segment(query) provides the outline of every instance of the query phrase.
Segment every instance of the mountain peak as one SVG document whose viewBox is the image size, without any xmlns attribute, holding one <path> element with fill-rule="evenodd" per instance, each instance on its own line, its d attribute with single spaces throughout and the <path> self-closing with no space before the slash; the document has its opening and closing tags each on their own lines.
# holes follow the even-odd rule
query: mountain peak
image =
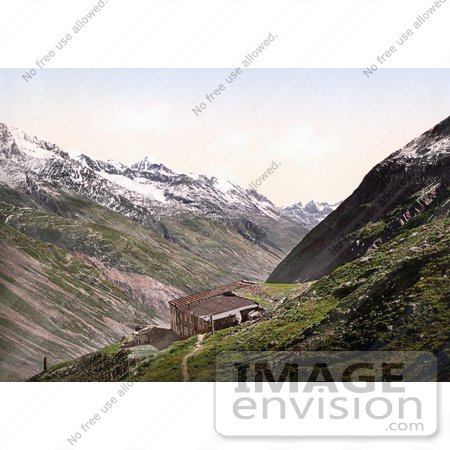
<svg viewBox="0 0 450 450">
<path fill-rule="evenodd" d="M 339 206 L 341 202 L 336 203 L 338 204 L 331 205 L 326 202 L 318 202 L 312 199 L 309 203 L 298 202 L 293 204 L 282 208 L 285 213 L 291 217 L 299 219 L 304 222 L 310 225 L 315 226 L 319 223 L 335 209 Z"/>
<path fill-rule="evenodd" d="M 137 162 L 130 166 L 133 169 L 142 171 L 146 170 L 153 169 L 157 166 L 162 166 L 167 167 L 159 160 L 151 156 L 146 156 L 145 158 Z"/>
<path fill-rule="evenodd" d="M 206 215 L 215 214 L 235 216 L 265 216 L 275 220 L 290 218 L 289 223 L 300 222 L 314 225 L 323 219 L 330 210 L 328 204 L 320 205 L 312 201 L 307 205 L 299 204 L 300 213 L 291 212 L 277 207 L 259 192 L 244 189 L 234 182 L 211 176 L 182 172 L 167 166 L 153 156 L 147 156 L 130 167 L 112 159 L 104 160 L 87 155 L 75 150 L 64 152 L 56 145 L 23 131 L 1 124 L 0 129 L 0 156 L 6 161 L 13 161 L 25 169 L 29 169 L 48 181 L 57 182 L 60 186 L 87 197 L 132 218 L 146 217 L 148 208 L 155 209 L 191 211 Z"/>
<path fill-rule="evenodd" d="M 10 157 L 17 152 L 19 146 L 22 155 L 22 159 L 26 158 L 33 159 L 37 164 L 39 160 L 61 159 L 69 158 L 68 154 L 55 144 L 38 136 L 3 123 L 0 123 L 0 154 L 6 157 Z"/>
<path fill-rule="evenodd" d="M 385 160 L 386 161 L 405 159 L 409 160 L 414 159 L 420 159 L 426 161 L 434 161 L 445 155 L 449 155 L 450 131 L 450 116 L 445 119 L 428 130 L 421 135 L 414 139 L 401 149 L 388 156 Z"/>
</svg>

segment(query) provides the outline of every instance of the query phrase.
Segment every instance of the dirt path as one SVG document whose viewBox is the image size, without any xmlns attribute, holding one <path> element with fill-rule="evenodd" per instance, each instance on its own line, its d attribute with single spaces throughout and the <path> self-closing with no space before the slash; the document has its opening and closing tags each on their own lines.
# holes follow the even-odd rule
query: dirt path
<svg viewBox="0 0 450 450">
<path fill-rule="evenodd" d="M 193 351 L 184 357 L 183 362 L 182 360 L 183 380 L 185 382 L 187 382 L 189 377 L 187 362 L 189 358 L 193 355 L 200 349 L 204 336 L 205 335 L 198 335 L 198 341 L 195 345 L 195 347 Z"/>
</svg>

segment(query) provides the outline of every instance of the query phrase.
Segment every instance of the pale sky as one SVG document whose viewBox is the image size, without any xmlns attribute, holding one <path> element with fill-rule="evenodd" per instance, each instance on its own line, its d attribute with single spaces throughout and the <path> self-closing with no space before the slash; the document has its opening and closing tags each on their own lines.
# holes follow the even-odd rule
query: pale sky
<svg viewBox="0 0 450 450">
<path fill-rule="evenodd" d="M 384 69 L 367 78 L 360 69 L 244 69 L 230 85 L 225 80 L 233 69 L 42 69 L 28 83 L 21 77 L 25 70 L 0 69 L 0 121 L 28 131 L 56 143 L 64 150 L 74 149 L 100 159 L 115 159 L 129 166 L 149 155 L 181 171 L 199 173 L 236 182 L 245 188 L 275 162 L 280 166 L 257 189 L 278 206 L 313 200 L 334 203 L 349 196 L 373 166 L 423 132 L 450 115 L 450 80 L 448 69 Z M 211 103 L 205 97 L 221 84 L 226 87 Z M 207 106 L 198 116 L 191 110 L 202 103 Z"/>
</svg>

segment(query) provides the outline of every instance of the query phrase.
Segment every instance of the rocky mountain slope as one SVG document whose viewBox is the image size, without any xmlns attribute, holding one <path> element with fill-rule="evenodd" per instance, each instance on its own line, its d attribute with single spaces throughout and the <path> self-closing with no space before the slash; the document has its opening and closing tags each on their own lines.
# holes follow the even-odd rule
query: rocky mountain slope
<svg viewBox="0 0 450 450">
<path fill-rule="evenodd" d="M 344 264 L 370 253 L 386 241 L 403 225 L 416 216 L 421 214 L 426 206 L 435 201 L 438 196 L 446 197 L 450 184 L 450 119 L 449 117 L 381 162 L 368 173 L 353 194 L 349 197 L 323 221 L 312 230 L 308 234 L 277 267 L 268 279 L 269 282 L 297 283 L 318 279 Z M 447 214 L 445 207 L 439 214 Z"/>
</svg>

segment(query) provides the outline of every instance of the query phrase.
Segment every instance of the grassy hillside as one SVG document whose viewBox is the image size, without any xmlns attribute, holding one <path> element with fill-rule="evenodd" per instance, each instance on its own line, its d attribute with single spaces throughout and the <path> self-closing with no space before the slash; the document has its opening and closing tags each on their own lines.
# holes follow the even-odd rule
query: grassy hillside
<svg viewBox="0 0 450 450">
<path fill-rule="evenodd" d="M 201 286 L 212 286 L 242 278 L 263 281 L 292 248 L 308 231 L 305 227 L 288 220 L 278 221 L 265 217 L 252 217 L 253 223 L 241 218 L 224 217 L 212 218 L 192 213 L 169 214 L 166 210 L 146 210 L 136 207 L 139 211 L 139 217 L 145 217 L 145 226 L 84 197 L 68 192 L 41 180 L 35 175 L 30 174 L 26 184 L 15 189 L 0 183 L 0 199 L 9 205 L 28 208 L 79 223 L 93 224 L 120 232 L 109 239 L 120 239 L 120 233 L 124 233 L 137 241 L 143 241 L 169 258 L 178 260 L 181 266 L 196 270 L 195 276 L 201 279 L 195 290 Z M 26 229 L 36 237 L 44 240 L 55 238 L 52 234 L 42 234 L 39 229 L 31 227 Z M 183 290 L 183 278 L 177 283 L 178 277 L 173 277 L 172 284 Z M 13 226 L 20 221 L 22 225 L 33 225 L 22 222 L 22 218 L 9 224 Z M 187 286 L 187 293 L 192 291 Z M 59 246 L 61 242 L 53 242 Z"/>
<path fill-rule="evenodd" d="M 53 213 L 27 195 L 2 185 L 0 208 L 0 330 L 0 379 L 11 381 L 23 380 L 40 371 L 44 355 L 48 356 L 51 363 L 64 361 L 113 343 L 139 325 L 168 323 L 167 301 L 191 292 L 238 279 L 238 275 L 173 244 L 154 232 L 135 222 L 94 203 L 61 193 L 60 202 L 73 217 L 63 217 Z"/>
<path fill-rule="evenodd" d="M 220 267 L 169 243 L 155 233 L 141 226 L 137 226 L 142 228 L 140 237 L 106 226 L 63 217 L 29 208 L 11 206 L 4 202 L 0 202 L 0 221 L 5 222 L 10 226 L 21 232 L 46 242 L 51 243 L 69 252 L 75 252 L 90 260 L 99 262 L 121 271 L 150 276 L 163 284 L 173 286 L 186 291 L 198 289 L 205 285 L 233 278 L 233 274 Z M 133 224 L 129 227 L 133 231 Z M 209 277 L 207 273 L 214 274 Z"/>
<path fill-rule="evenodd" d="M 30 379 L 31 382 L 36 381 L 46 382 L 47 381 L 64 381 L 75 382 L 98 381 L 102 382 L 109 381 L 120 381 L 129 377 L 129 374 L 133 374 L 142 358 L 147 358 L 160 352 L 155 348 L 148 345 L 138 347 L 124 348 L 123 346 L 126 340 L 112 345 L 111 345 L 100 350 L 53 366 L 47 371 L 43 371 Z"/>
<path fill-rule="evenodd" d="M 267 320 L 254 324 L 244 324 L 205 336 L 198 351 L 187 360 L 190 381 L 214 381 L 215 357 L 223 351 L 342 350 L 384 351 L 405 350 L 413 351 L 426 350 L 434 353 L 439 359 L 440 380 L 450 380 L 449 362 L 450 354 L 450 219 L 437 219 L 431 208 L 428 214 L 417 218 L 398 231 L 391 239 L 364 257 L 336 269 L 332 274 L 317 281 L 301 285 L 284 285 L 262 284 L 240 294 L 257 300 L 268 309 Z M 141 363 L 132 377 L 132 381 L 182 381 L 182 359 L 194 350 L 197 340 L 195 336 L 187 340 L 175 343 L 167 349 Z"/>
<path fill-rule="evenodd" d="M 0 318 L 0 380 L 18 381 L 23 380 L 40 371 L 44 355 L 48 355 L 50 363 L 62 361 L 94 350 L 117 341 L 125 334 L 129 334 L 135 326 L 150 323 L 161 323 L 163 319 L 157 316 L 152 308 L 131 299 L 119 288 L 110 282 L 93 266 L 55 246 L 23 234 L 0 222 L 0 294 L 1 301 Z"/>
<path fill-rule="evenodd" d="M 166 235 L 157 232 L 85 198 L 65 192 L 47 183 L 29 180 L 28 186 L 14 189 L 0 183 L 0 301 L 1 307 L 0 380 L 23 380 L 41 371 L 44 354 L 49 357 L 50 363 L 61 362 L 84 354 L 113 343 L 139 325 L 168 323 L 168 300 L 240 279 L 255 276 L 260 270 L 268 272 L 281 257 L 269 253 L 251 242 L 234 229 L 206 218 L 185 219 L 182 224 L 165 219 L 158 223 L 166 228 Z"/>
</svg>

